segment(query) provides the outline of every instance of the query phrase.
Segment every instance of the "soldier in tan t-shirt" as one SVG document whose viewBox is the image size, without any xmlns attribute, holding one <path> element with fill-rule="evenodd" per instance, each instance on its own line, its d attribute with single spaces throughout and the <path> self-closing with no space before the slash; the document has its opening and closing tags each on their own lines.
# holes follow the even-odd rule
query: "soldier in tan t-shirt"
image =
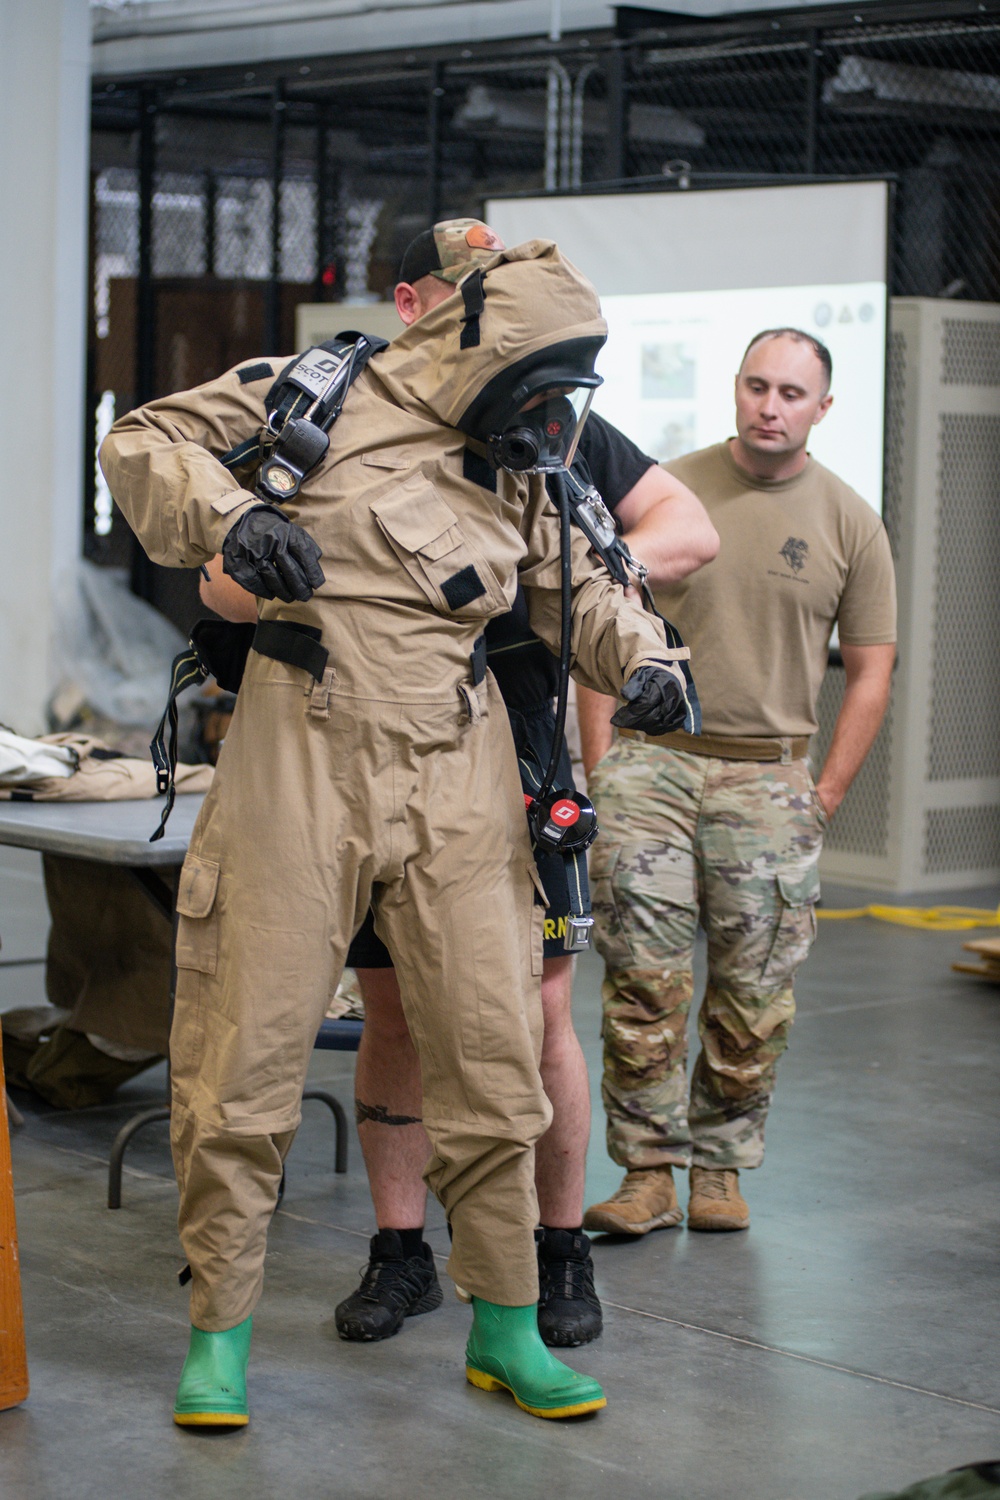
<svg viewBox="0 0 1000 1500">
<path fill-rule="evenodd" d="M 605 961 L 603 1090 L 610 1156 L 628 1171 L 619 1192 L 586 1212 L 585 1228 L 637 1235 L 681 1222 L 672 1168 L 691 1167 L 689 1229 L 730 1230 L 749 1227 L 749 1210 L 738 1188 L 739 1169 L 760 1166 L 775 1069 L 794 1015 L 793 976 L 813 943 L 822 834 L 868 753 L 885 713 L 895 652 L 895 584 L 888 540 L 880 517 L 859 495 L 805 452 L 808 434 L 830 409 L 831 356 L 822 344 L 797 330 L 767 330 L 751 342 L 736 379 L 736 437 L 668 465 L 701 499 L 722 541 L 717 559 L 657 597 L 691 648 L 703 713 L 703 734 L 652 738 L 624 731 L 612 745 L 611 700 L 581 688 L 579 695 L 584 761 L 602 829 L 590 863 L 597 945 Z M 833 625 L 838 626 L 847 688 L 827 758 L 814 786 L 806 758 Z M 686 1075 L 686 1022 L 692 994 L 692 951 L 699 917 L 708 936 L 708 981 L 698 1023 L 702 1046 L 688 1090 Z"/>
</svg>

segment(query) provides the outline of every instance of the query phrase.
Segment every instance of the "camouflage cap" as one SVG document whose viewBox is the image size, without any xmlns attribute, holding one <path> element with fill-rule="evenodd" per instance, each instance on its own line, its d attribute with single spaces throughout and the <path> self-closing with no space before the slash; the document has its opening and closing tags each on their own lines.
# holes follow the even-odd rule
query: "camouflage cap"
<svg viewBox="0 0 1000 1500">
<path fill-rule="evenodd" d="M 411 284 L 427 274 L 452 284 L 457 284 L 478 263 L 486 260 L 505 248 L 502 240 L 488 225 L 476 219 L 462 218 L 440 222 L 416 237 L 405 250 L 400 268 L 399 281 Z"/>
</svg>

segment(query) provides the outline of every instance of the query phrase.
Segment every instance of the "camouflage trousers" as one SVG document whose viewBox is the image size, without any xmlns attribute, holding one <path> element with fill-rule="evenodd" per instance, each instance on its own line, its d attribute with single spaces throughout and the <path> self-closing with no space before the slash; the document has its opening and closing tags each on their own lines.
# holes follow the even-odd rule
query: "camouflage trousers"
<svg viewBox="0 0 1000 1500">
<path fill-rule="evenodd" d="M 763 1160 L 765 1120 L 773 1091 L 776 1062 L 785 1049 L 794 1013 L 792 979 L 815 939 L 819 857 L 825 820 L 806 761 L 752 762 L 701 756 L 622 738 L 606 753 L 587 783 L 602 825 L 590 865 L 596 942 L 606 967 L 603 995 L 604 1076 L 602 1089 L 611 1158 L 628 1169 L 663 1165 L 754 1168 Z M 698 1019 L 701 1049 L 687 1089 L 687 1020 L 693 992 L 693 949 L 699 918 L 707 934 L 708 980 Z"/>
</svg>

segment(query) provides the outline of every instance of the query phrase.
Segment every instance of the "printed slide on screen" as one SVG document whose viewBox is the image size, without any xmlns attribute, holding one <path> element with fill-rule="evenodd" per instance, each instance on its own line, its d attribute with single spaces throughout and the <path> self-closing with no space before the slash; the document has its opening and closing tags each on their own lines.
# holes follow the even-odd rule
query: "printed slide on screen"
<svg viewBox="0 0 1000 1500">
<path fill-rule="evenodd" d="M 733 379 L 748 340 L 759 330 L 777 325 L 798 327 L 820 338 L 830 349 L 834 365 L 834 407 L 813 433 L 808 449 L 817 459 L 835 471 L 877 510 L 882 510 L 885 284 L 872 283 L 606 296 L 601 300 L 610 335 L 596 366 L 605 383 L 595 394 L 594 410 L 606 417 L 661 463 L 732 436 L 734 429 Z"/>
</svg>

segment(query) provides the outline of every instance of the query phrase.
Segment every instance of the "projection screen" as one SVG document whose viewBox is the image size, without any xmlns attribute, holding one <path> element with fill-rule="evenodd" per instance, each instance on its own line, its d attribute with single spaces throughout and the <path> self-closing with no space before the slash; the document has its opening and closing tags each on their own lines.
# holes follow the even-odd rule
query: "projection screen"
<svg viewBox="0 0 1000 1500">
<path fill-rule="evenodd" d="M 609 340 L 597 367 L 605 379 L 594 406 L 661 462 L 733 435 L 733 378 L 746 344 L 757 331 L 774 326 L 797 326 L 826 342 L 832 353 L 834 405 L 810 441 L 810 451 L 881 512 L 882 498 L 887 300 L 888 184 L 882 181 L 745 188 L 488 200 L 485 217 L 509 245 L 537 237 L 553 239 L 596 285 L 609 326 Z"/>
</svg>

